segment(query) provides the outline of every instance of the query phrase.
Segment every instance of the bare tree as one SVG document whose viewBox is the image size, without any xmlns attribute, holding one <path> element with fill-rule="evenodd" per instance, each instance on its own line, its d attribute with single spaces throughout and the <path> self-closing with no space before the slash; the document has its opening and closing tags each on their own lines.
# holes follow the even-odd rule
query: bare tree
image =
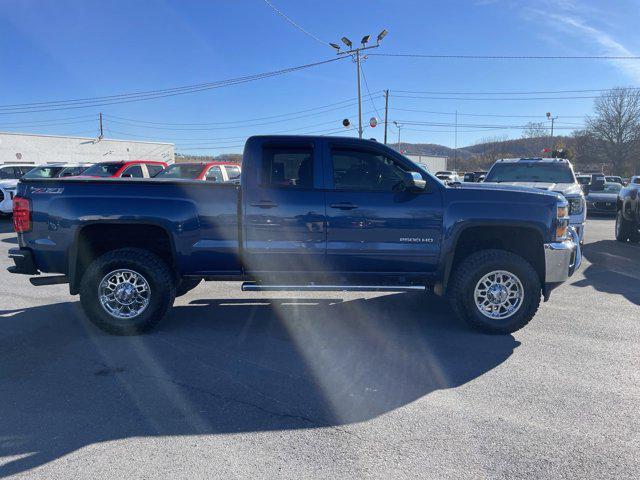
<svg viewBox="0 0 640 480">
<path fill-rule="evenodd" d="M 640 150 L 640 91 L 623 88 L 617 88 L 604 93 L 596 100 L 594 106 L 595 116 L 586 118 L 586 133 L 594 139 L 599 153 L 605 162 L 609 163 L 615 173 L 623 173 L 627 174 L 637 172 L 640 168 L 639 154 Z"/>
<path fill-rule="evenodd" d="M 549 130 L 544 123 L 530 122 L 524 126 L 522 134 L 522 138 L 541 138 L 549 136 Z"/>
</svg>

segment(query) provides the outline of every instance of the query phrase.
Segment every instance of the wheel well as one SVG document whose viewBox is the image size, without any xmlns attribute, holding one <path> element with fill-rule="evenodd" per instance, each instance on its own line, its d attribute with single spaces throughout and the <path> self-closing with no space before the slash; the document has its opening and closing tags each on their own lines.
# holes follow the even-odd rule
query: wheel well
<svg viewBox="0 0 640 480">
<path fill-rule="evenodd" d="M 504 226 L 483 226 L 481 227 L 471 227 L 464 230 L 461 234 L 457 242 L 454 257 L 450 271 L 453 272 L 458 265 L 468 256 L 478 251 L 488 249 L 499 249 L 509 251 L 522 257 L 530 263 L 538 274 L 542 283 L 544 283 L 545 275 L 545 261 L 542 234 L 533 228 Z"/>
<path fill-rule="evenodd" d="M 72 293 L 76 293 L 85 270 L 94 259 L 109 251 L 121 248 L 132 247 L 141 248 L 152 252 L 165 261 L 171 270 L 175 270 L 174 266 L 173 249 L 169 235 L 163 228 L 156 225 L 140 224 L 98 224 L 85 226 L 79 233 L 77 241 L 77 254 L 72 284 L 70 285 Z"/>
</svg>

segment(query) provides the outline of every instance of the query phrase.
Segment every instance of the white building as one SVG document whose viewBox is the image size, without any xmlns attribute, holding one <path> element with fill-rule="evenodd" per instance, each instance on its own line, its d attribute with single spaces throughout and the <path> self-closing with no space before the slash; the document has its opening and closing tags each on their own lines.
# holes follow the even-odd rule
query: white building
<svg viewBox="0 0 640 480">
<path fill-rule="evenodd" d="M 416 155 L 404 155 L 415 163 L 425 166 L 428 172 L 434 174 L 439 171 L 447 171 L 448 157 L 442 156 Z"/>
<path fill-rule="evenodd" d="M 164 161 L 172 163 L 175 157 L 174 144 L 170 143 L 109 139 L 31 134 L 7 132 L 0 132 L 0 163 L 13 162 L 21 162 L 39 164 L 54 162 L 93 163 L 112 160 L 135 160 L 139 159 Z"/>
</svg>

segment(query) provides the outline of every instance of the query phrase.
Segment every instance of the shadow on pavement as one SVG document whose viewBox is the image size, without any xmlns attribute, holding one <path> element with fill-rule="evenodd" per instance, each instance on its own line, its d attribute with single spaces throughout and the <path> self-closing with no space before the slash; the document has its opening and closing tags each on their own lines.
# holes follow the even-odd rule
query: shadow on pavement
<svg viewBox="0 0 640 480">
<path fill-rule="evenodd" d="M 13 222 L 11 217 L 1 216 L 0 217 L 0 234 L 11 233 L 14 231 L 13 228 Z"/>
<path fill-rule="evenodd" d="M 573 286 L 583 287 L 590 286 L 601 292 L 621 295 L 631 302 L 640 305 L 640 244 L 624 243 L 613 240 L 601 240 L 584 246 L 583 256 L 592 264 L 582 271 L 585 279 L 572 283 Z"/>
<path fill-rule="evenodd" d="M 452 317 L 447 305 L 438 297 L 409 294 L 396 294 L 373 298 L 344 301 L 337 299 L 248 298 L 199 300 L 175 308 L 154 333 L 136 337 L 115 337 L 102 333 L 86 322 L 78 304 L 70 302 L 12 311 L 0 311 L 0 346 L 2 370 L 0 374 L 0 456 L 12 459 L 0 467 L 0 477 L 37 467 L 92 443 L 138 436 L 209 434 L 338 426 L 368 420 L 406 405 L 436 390 L 459 386 L 474 379 L 504 362 L 519 344 L 512 336 L 485 336 L 472 331 Z"/>
</svg>

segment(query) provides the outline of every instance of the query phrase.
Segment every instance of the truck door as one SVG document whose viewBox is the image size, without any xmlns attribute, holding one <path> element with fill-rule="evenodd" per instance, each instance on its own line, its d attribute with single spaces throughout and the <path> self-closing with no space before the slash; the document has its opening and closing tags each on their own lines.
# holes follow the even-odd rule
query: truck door
<svg viewBox="0 0 640 480">
<path fill-rule="evenodd" d="M 309 141 L 288 141 L 262 144 L 252 160 L 256 169 L 242 188 L 244 209 L 244 244 L 243 261 L 246 272 L 301 272 L 310 273 L 325 269 L 326 239 L 326 220 L 322 173 L 322 163 L 319 145 Z"/>
<path fill-rule="evenodd" d="M 431 177 L 403 157 L 385 149 L 351 144 L 329 143 L 328 163 L 325 174 L 328 179 L 326 196 L 327 212 L 327 260 L 332 270 L 349 272 L 414 273 L 432 272 L 436 270 L 440 249 L 442 221 L 442 209 L 441 188 Z M 403 172 L 418 170 L 427 181 L 427 188 L 423 191 L 407 191 L 402 184 Z"/>
</svg>

